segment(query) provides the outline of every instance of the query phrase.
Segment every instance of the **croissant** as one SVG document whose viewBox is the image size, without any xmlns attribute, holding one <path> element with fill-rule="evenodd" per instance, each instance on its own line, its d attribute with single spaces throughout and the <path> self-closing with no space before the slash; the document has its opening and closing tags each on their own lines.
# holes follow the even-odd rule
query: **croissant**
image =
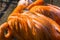
<svg viewBox="0 0 60 40">
<path fill-rule="evenodd" d="M 4 23 L 1 25 L 0 26 L 0 40 L 15 40 L 13 39 L 20 40 L 60 40 L 60 25 L 58 25 L 55 21 L 50 18 L 45 16 L 46 15 L 41 14 L 42 12 L 39 13 L 35 12 L 34 13 L 31 11 L 30 10 L 26 11 L 23 12 L 23 9 L 26 8 L 26 5 L 21 5 L 17 6 L 11 14 L 10 16 L 9 14 L 8 20 Z M 4 31 L 7 29 L 8 32 L 5 34 L 4 35 Z"/>
</svg>

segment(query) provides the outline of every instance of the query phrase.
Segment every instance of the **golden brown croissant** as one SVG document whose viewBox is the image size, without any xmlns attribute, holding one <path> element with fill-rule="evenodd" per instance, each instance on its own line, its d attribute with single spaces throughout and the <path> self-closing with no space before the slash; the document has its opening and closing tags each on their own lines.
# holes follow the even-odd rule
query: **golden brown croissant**
<svg viewBox="0 0 60 40">
<path fill-rule="evenodd" d="M 60 40 L 60 25 L 59 25 L 54 21 L 48 17 L 45 16 L 41 13 L 43 12 L 35 12 L 34 10 L 34 12 L 30 10 L 31 11 L 28 11 L 20 12 L 25 8 L 27 7 L 24 5 L 20 5 L 18 6 L 17 6 L 8 18 L 7 22 L 6 22 L 0 26 L 0 40 L 14 40 L 15 37 L 16 39 L 17 40 Z M 46 6 L 42 6 L 40 7 L 39 5 L 37 9 L 43 7 L 42 8 L 42 9 L 49 10 L 48 8 L 51 8 L 47 6 L 45 7 Z M 8 29 L 6 30 L 8 30 L 7 34 L 4 35 L 4 30 Z M 34 6 L 33 10 L 35 8 Z M 48 12 L 47 10 L 46 12 Z M 37 6 L 36 5 L 36 7 L 37 7 Z"/>
<path fill-rule="evenodd" d="M 13 40 L 14 37 L 18 40 L 60 40 L 60 32 L 59 34 L 60 30 L 60 27 L 56 22 L 49 18 L 41 14 L 37 13 L 32 13 L 28 11 L 22 12 L 24 13 L 19 13 L 19 11 L 17 11 L 22 9 L 20 8 L 24 5 L 19 6 L 21 7 L 17 6 L 16 8 L 13 12 L 8 18 L 8 21 L 5 23 L 1 25 L 0 30 L 1 31 L 0 34 L 0 39 L 2 40 Z M 9 34 L 6 38 L 4 34 L 3 36 L 1 35 L 4 33 L 3 28 L 4 30 L 7 24 L 7 28 L 9 29 L 10 27 L 10 31 L 7 33 Z M 13 38 L 11 38 L 12 36 Z M 23 6 L 23 8 L 24 8 L 24 7 Z M 5 38 L 4 38 L 4 37 L 5 37 Z M 2 38 L 3 38 L 3 39 L 2 39 Z"/>
</svg>

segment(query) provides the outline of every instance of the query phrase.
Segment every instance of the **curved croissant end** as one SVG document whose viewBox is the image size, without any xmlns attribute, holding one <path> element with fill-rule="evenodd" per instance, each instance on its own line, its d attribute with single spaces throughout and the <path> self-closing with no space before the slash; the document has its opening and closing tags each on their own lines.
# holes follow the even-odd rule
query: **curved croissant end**
<svg viewBox="0 0 60 40">
<path fill-rule="evenodd" d="M 60 20 L 59 22 L 60 18 L 60 7 L 52 5 L 49 5 L 51 9 L 49 10 L 53 13 L 51 13 L 53 16 L 53 20 L 55 20 L 60 26 Z"/>
<path fill-rule="evenodd" d="M 9 27 L 7 22 L 3 23 L 5 24 L 0 25 L 0 40 L 3 40 L 1 39 L 5 40 L 10 38 L 11 36 L 11 32 L 12 32 L 10 28 Z M 7 31 L 7 34 L 4 34 L 5 31 Z"/>
<path fill-rule="evenodd" d="M 37 0 L 31 4 L 26 8 L 29 9 L 37 5 L 43 5 L 44 4 L 44 0 Z"/>
</svg>

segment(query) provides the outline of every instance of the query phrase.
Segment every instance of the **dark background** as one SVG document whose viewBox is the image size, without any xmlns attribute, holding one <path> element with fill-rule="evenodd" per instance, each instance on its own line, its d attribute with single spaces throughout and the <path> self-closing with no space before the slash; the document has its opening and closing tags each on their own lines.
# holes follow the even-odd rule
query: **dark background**
<svg viewBox="0 0 60 40">
<path fill-rule="evenodd" d="M 10 1 L 9 0 L 0 0 L 0 15 L 2 12 L 3 11 L 4 15 L 0 18 L 0 24 L 4 23 L 5 21 L 7 21 L 7 18 L 9 15 L 14 9 L 15 8 L 18 2 L 18 0 L 10 0 Z M 45 3 L 50 3 L 50 4 L 53 4 L 58 6 L 60 6 L 60 0 L 44 0 L 45 1 Z M 8 4 L 8 7 L 6 8 L 6 6 Z M 11 1 L 11 2 L 10 2 Z M 9 4 L 8 3 L 9 3 Z M 2 4 L 2 5 L 1 5 Z M 5 10 L 4 9 L 5 9 Z M 4 11 L 3 10 L 4 10 Z"/>
</svg>

